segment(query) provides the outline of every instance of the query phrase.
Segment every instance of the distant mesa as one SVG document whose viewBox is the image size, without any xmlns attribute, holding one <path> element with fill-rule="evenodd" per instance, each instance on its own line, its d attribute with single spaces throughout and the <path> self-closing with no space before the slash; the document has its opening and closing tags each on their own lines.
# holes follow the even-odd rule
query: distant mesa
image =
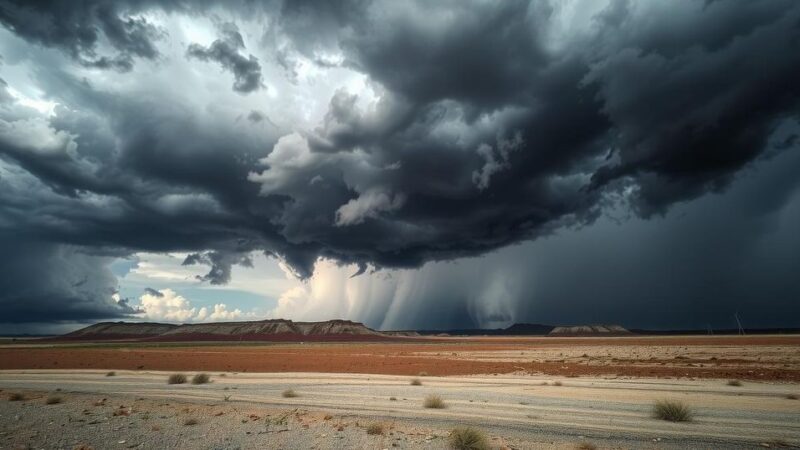
<svg viewBox="0 0 800 450">
<path fill-rule="evenodd" d="M 376 331 L 360 323 L 347 320 L 333 320 L 318 322 L 298 322 L 282 319 L 273 320 L 187 324 L 173 324 L 138 322 L 107 322 L 95 324 L 53 339 L 61 341 L 137 341 L 160 342 L 255 341 L 312 342 L 337 341 L 376 341 L 398 339 L 479 335 L 530 336 L 550 336 L 557 337 L 580 336 L 622 336 L 633 334 L 623 327 L 616 325 L 553 326 L 537 324 L 516 324 L 504 329 L 482 330 L 478 329 L 425 331 L 408 330 L 402 331 Z"/>
<path fill-rule="evenodd" d="M 80 329 L 56 338 L 60 340 L 66 339 L 71 340 L 124 340 L 150 338 L 159 336 L 180 326 L 172 324 L 142 322 L 138 323 L 116 322 L 102 322 Z"/>
<path fill-rule="evenodd" d="M 240 322 L 228 322 L 178 325 L 155 323 L 107 322 L 92 325 L 57 338 L 59 340 L 80 340 L 91 341 L 124 340 L 168 342 L 189 341 L 195 342 L 212 341 L 356 341 L 393 339 L 390 335 L 373 330 L 360 323 L 344 320 L 334 320 L 319 322 L 294 322 L 290 320 L 277 319 L 271 320 Z"/>
<path fill-rule="evenodd" d="M 620 325 L 583 325 L 581 326 L 556 326 L 546 335 L 554 337 L 587 336 L 624 336 L 634 334 Z"/>
</svg>

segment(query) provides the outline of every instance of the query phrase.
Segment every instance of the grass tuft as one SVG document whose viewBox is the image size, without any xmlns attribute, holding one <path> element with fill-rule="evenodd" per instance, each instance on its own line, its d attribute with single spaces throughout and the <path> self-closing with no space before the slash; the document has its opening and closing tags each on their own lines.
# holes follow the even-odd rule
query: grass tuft
<svg viewBox="0 0 800 450">
<path fill-rule="evenodd" d="M 692 413 L 689 407 L 685 404 L 679 401 L 661 400 L 654 403 L 653 412 L 654 416 L 659 419 L 674 422 L 688 422 L 692 420 Z"/>
<path fill-rule="evenodd" d="M 438 409 L 443 409 L 447 407 L 444 401 L 440 396 L 436 395 L 427 395 L 424 400 L 423 405 L 425 408 Z"/>
<path fill-rule="evenodd" d="M 192 418 L 187 418 L 184 422 L 183 424 L 186 426 L 190 426 L 198 424 L 198 422 L 196 419 Z"/>
<path fill-rule="evenodd" d="M 415 386 L 421 386 L 422 384 L 421 380 L 417 379 L 419 378 L 415 378 L 410 381 L 410 385 Z"/>
<path fill-rule="evenodd" d="M 456 450 L 488 450 L 490 447 L 484 433 L 474 428 L 468 427 L 457 427 L 451 431 L 448 440 L 450 448 Z"/>
<path fill-rule="evenodd" d="M 742 386 L 742 382 L 739 380 L 728 380 L 727 383 L 728 386 L 733 386 L 738 387 Z"/>
<path fill-rule="evenodd" d="M 105 374 L 106 377 L 111 377 L 116 376 L 116 372 L 114 371 L 110 371 Z"/>
<path fill-rule="evenodd" d="M 587 442 L 579 443 L 576 447 L 575 446 L 576 450 L 597 450 L 597 446 L 591 443 Z"/>
<path fill-rule="evenodd" d="M 282 397 L 287 398 L 294 398 L 299 396 L 295 391 L 291 389 L 287 389 L 282 392 Z"/>
<path fill-rule="evenodd" d="M 554 386 L 561 386 L 564 384 L 560 381 L 555 381 L 551 384 Z"/>
<path fill-rule="evenodd" d="M 369 435 L 383 435 L 384 433 L 384 425 L 380 423 L 372 423 L 366 427 L 366 433 Z"/>
<path fill-rule="evenodd" d="M 171 374 L 168 378 L 168 384 L 183 384 L 187 382 L 187 378 L 186 375 L 179 373 L 174 373 L 176 374 Z"/>
<path fill-rule="evenodd" d="M 23 394 L 19 393 L 10 393 L 8 396 L 8 400 L 11 401 L 21 401 L 25 400 L 25 396 Z"/>
<path fill-rule="evenodd" d="M 63 402 L 62 398 L 58 396 L 50 396 L 46 398 L 45 403 L 45 404 L 50 405 L 59 404 Z"/>
<path fill-rule="evenodd" d="M 798 400 L 798 395 L 794 394 L 787 394 L 785 398 L 791 400 Z"/>
<path fill-rule="evenodd" d="M 393 396 L 388 399 L 391 401 L 397 401 L 397 398 Z"/>
<path fill-rule="evenodd" d="M 195 385 L 204 384 L 208 383 L 210 381 L 210 377 L 209 374 L 205 373 L 200 373 L 193 376 L 191 383 Z"/>
</svg>

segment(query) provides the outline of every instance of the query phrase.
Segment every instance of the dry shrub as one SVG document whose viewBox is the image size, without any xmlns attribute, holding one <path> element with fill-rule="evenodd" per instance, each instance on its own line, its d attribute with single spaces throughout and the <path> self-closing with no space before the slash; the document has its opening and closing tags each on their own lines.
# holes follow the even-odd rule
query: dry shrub
<svg viewBox="0 0 800 450">
<path fill-rule="evenodd" d="M 366 433 L 369 435 L 383 435 L 384 433 L 384 425 L 380 423 L 372 423 L 366 427 Z"/>
<path fill-rule="evenodd" d="M 116 372 L 114 371 L 110 371 L 105 374 L 106 377 L 111 377 L 116 376 Z"/>
<path fill-rule="evenodd" d="M 488 450 L 490 447 L 484 434 L 480 431 L 474 428 L 468 427 L 457 427 L 451 431 L 448 441 L 450 448 L 457 450 Z"/>
<path fill-rule="evenodd" d="M 174 373 L 176 374 L 171 374 L 168 378 L 168 384 L 183 384 L 187 382 L 187 378 L 186 375 L 179 373 Z"/>
<path fill-rule="evenodd" d="M 23 394 L 19 393 L 10 393 L 8 396 L 8 400 L 11 401 L 21 401 L 25 400 L 25 396 Z"/>
<path fill-rule="evenodd" d="M 429 395 L 425 397 L 423 404 L 424 408 L 439 409 L 443 409 L 447 406 L 444 401 L 440 396 L 436 395 Z"/>
<path fill-rule="evenodd" d="M 654 403 L 653 412 L 654 416 L 659 419 L 674 422 L 688 422 L 692 420 L 692 413 L 690 408 L 685 404 L 679 401 L 661 400 Z"/>
<path fill-rule="evenodd" d="M 46 398 L 45 403 L 45 404 L 50 405 L 59 404 L 63 402 L 62 398 L 58 396 L 50 396 Z"/>
<path fill-rule="evenodd" d="M 410 385 L 415 386 L 421 386 L 422 384 L 421 380 L 415 378 L 410 381 Z"/>
<path fill-rule="evenodd" d="M 739 380 L 728 380 L 727 383 L 728 387 L 729 386 L 739 387 L 742 386 L 742 382 Z"/>
<path fill-rule="evenodd" d="M 298 395 L 295 391 L 291 389 L 287 389 L 282 392 L 282 397 L 287 398 L 291 398 L 298 397 Z"/>
<path fill-rule="evenodd" d="M 192 418 L 187 418 L 184 422 L 183 424 L 186 426 L 190 426 L 198 424 L 198 422 L 196 419 Z"/>
<path fill-rule="evenodd" d="M 209 374 L 205 373 L 201 373 L 194 375 L 191 382 L 195 385 L 204 384 L 208 383 L 210 381 L 210 377 Z"/>
</svg>

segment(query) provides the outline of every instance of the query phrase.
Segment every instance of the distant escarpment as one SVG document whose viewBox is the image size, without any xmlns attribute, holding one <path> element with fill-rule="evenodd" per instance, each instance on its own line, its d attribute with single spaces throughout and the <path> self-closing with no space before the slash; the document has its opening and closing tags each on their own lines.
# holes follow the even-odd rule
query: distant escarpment
<svg viewBox="0 0 800 450">
<path fill-rule="evenodd" d="M 582 336 L 625 336 L 633 334 L 630 331 L 619 325 L 583 325 L 581 326 L 558 326 L 553 328 L 548 334 L 548 336 L 559 337 Z"/>
<path fill-rule="evenodd" d="M 167 342 L 242 341 L 356 341 L 392 339 L 392 336 L 373 330 L 360 323 L 344 320 L 334 320 L 319 322 L 294 322 L 290 320 L 276 319 L 270 320 L 239 322 L 228 322 L 176 325 L 172 324 L 124 322 L 109 322 L 95 324 L 57 338 L 61 340 L 73 340 L 96 341 L 121 340 Z"/>
</svg>

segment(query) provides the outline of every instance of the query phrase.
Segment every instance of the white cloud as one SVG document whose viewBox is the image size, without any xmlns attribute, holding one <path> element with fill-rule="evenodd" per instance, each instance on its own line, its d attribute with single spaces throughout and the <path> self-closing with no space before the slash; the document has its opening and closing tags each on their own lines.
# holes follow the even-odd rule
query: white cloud
<svg viewBox="0 0 800 450">
<path fill-rule="evenodd" d="M 175 322 L 205 322 L 237 320 L 254 317 L 253 313 L 244 313 L 239 309 L 229 310 L 225 303 L 214 304 L 212 312 L 206 307 L 197 308 L 192 306 L 188 300 L 171 289 L 167 288 L 158 291 L 150 290 L 140 297 L 140 308 L 143 312 L 142 318 L 149 320 Z"/>
</svg>

